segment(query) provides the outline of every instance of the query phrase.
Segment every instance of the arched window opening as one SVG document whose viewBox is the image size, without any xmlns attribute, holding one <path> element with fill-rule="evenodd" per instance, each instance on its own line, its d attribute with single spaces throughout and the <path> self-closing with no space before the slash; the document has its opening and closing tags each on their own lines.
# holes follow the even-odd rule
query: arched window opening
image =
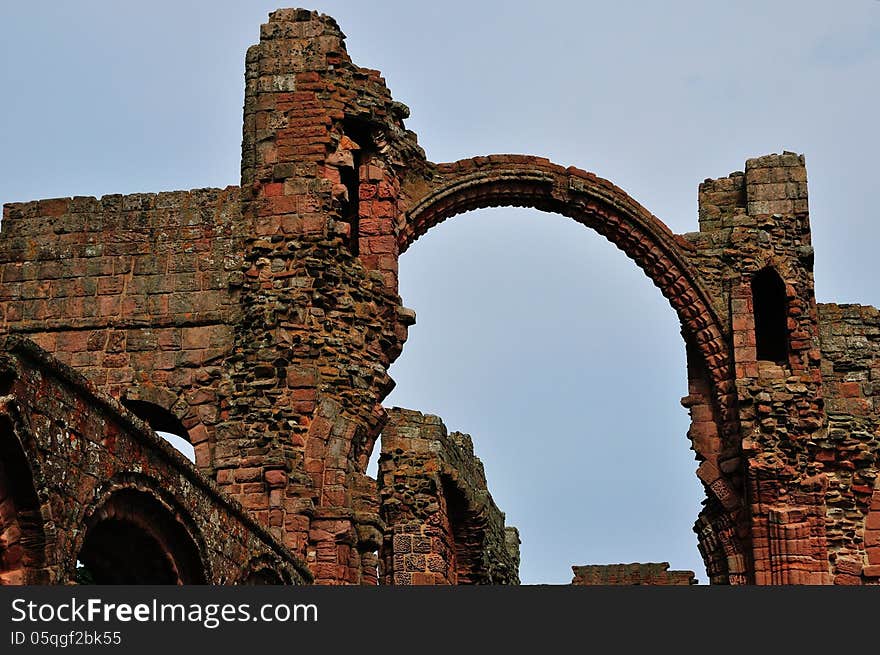
<svg viewBox="0 0 880 655">
<path fill-rule="evenodd" d="M 87 531 L 78 558 L 76 576 L 78 582 L 92 584 L 204 584 L 206 581 L 197 546 L 181 523 L 158 501 L 146 493 L 129 488 L 113 494 L 87 521 Z"/>
<path fill-rule="evenodd" d="M 379 548 L 370 546 L 371 547 L 361 550 L 361 566 L 363 573 L 360 585 L 375 586 L 381 584 Z"/>
<path fill-rule="evenodd" d="M 140 400 L 124 399 L 121 403 L 134 414 L 149 425 L 156 433 L 167 441 L 191 461 L 195 463 L 195 448 L 189 440 L 188 431 L 177 417 L 166 409 L 154 403 Z"/>
<path fill-rule="evenodd" d="M 784 282 L 773 268 L 768 267 L 757 273 L 752 279 L 752 290 L 757 360 L 770 361 L 782 365 L 788 361 L 787 300 Z"/>
<path fill-rule="evenodd" d="M 5 369 L 0 369 L 0 395 L 5 395 L 9 394 L 15 381 L 17 378 L 16 374 L 14 370 L 3 368 Z"/>
<path fill-rule="evenodd" d="M 573 222 L 521 208 L 472 211 L 468 219 L 430 230 L 401 259 L 400 294 L 419 314 L 419 328 L 411 330 L 403 353 L 390 372 L 398 384 L 383 404 L 411 408 L 442 417 L 446 425 L 474 434 L 474 450 L 485 465 L 489 491 L 508 524 L 521 532 L 519 577 L 523 584 L 570 584 L 572 565 L 669 561 L 677 568 L 704 571 L 692 525 L 706 491 L 694 472 L 693 452 L 668 445 L 689 430 L 692 422 L 679 401 L 688 393 L 682 373 L 685 363 L 681 323 L 644 273 L 610 244 Z M 485 564 L 467 552 L 484 527 L 447 483 L 446 492 L 458 584 L 480 584 Z M 701 431 L 692 439 L 704 452 L 720 441 L 712 411 L 711 373 L 707 372 L 707 389 L 694 412 Z M 602 501 L 612 488 L 617 505 L 632 508 L 623 514 Z M 639 538 L 647 531 L 654 535 L 650 541 Z M 387 555 L 382 561 L 394 572 Z M 453 251 L 456 266 L 448 266 Z"/>
<path fill-rule="evenodd" d="M 369 160 L 373 147 L 373 141 L 370 135 L 371 130 L 369 123 L 354 117 L 347 117 L 344 122 L 344 134 L 356 145 L 350 151 L 352 158 L 349 166 L 340 166 L 340 181 L 346 187 L 348 198 L 343 211 L 343 220 L 350 224 L 350 246 L 352 254 L 356 256 L 359 254 L 360 223 L 360 194 L 361 172 L 362 165 Z"/>
<path fill-rule="evenodd" d="M 160 543 L 147 532 L 136 528 L 129 522 L 111 519 L 103 521 L 90 531 L 79 560 L 83 564 L 78 577 L 81 581 L 88 580 L 95 584 L 178 584 L 178 578 L 167 553 L 163 550 Z"/>
</svg>

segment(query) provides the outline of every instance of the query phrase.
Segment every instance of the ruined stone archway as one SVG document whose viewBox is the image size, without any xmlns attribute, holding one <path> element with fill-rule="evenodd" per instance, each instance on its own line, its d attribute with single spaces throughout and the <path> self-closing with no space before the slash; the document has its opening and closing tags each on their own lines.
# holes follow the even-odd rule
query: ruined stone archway
<svg viewBox="0 0 880 655">
<path fill-rule="evenodd" d="M 687 348 L 690 395 L 682 401 L 691 410 L 692 428 L 689 433 L 700 464 L 697 473 L 707 490 L 708 498 L 697 525 L 703 554 L 713 582 L 744 583 L 752 581 L 742 542 L 748 540 L 748 520 L 742 509 L 742 470 L 729 462 L 736 462 L 740 451 L 732 354 L 718 312 L 687 255 L 693 247 L 611 182 L 579 169 L 561 167 L 541 158 L 512 155 L 492 156 L 438 165 L 429 190 L 404 189 L 404 194 L 416 198 L 401 223 L 397 245 L 401 253 L 432 227 L 457 214 L 487 207 L 524 206 L 567 216 L 603 235 L 636 263 L 656 285 L 678 315 Z"/>
<path fill-rule="evenodd" d="M 78 567 L 76 577 L 81 583 L 109 584 L 205 584 L 209 577 L 202 552 L 185 518 L 164 500 L 141 484 L 115 485 L 85 519 L 85 533 L 77 552 Z"/>
<path fill-rule="evenodd" d="M 192 442 L 188 431 L 178 417 L 163 407 L 147 401 L 123 399 L 121 404 L 128 410 L 143 421 L 154 431 L 188 459 L 197 465 L 201 464 L 203 469 L 208 466 L 204 461 L 198 462 L 195 448 Z"/>
</svg>

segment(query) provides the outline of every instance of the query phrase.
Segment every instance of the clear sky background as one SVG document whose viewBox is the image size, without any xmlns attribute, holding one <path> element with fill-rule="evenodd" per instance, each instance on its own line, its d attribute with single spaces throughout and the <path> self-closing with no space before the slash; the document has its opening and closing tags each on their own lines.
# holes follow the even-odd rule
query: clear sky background
<svg viewBox="0 0 880 655">
<path fill-rule="evenodd" d="M 355 63 L 382 71 L 395 97 L 413 110 L 407 126 L 416 131 L 430 159 L 437 162 L 490 153 L 529 153 L 593 171 L 619 185 L 677 232 L 697 230 L 697 184 L 741 169 L 748 157 L 789 150 L 807 154 L 818 300 L 880 305 L 877 212 L 880 94 L 880 4 L 877 0 L 740 2 L 375 2 L 328 0 L 310 6 L 338 19 Z M 438 414 L 450 429 L 469 432 L 484 463 L 494 499 L 521 531 L 523 582 L 568 583 L 571 564 L 664 561 L 706 577 L 691 528 L 703 496 L 686 434 L 684 347 L 675 313 L 636 266 L 601 237 L 565 218 L 535 211 L 495 209 L 457 216 L 420 239 L 401 259 L 401 295 L 419 315 L 403 354 L 391 372 L 398 385 L 386 403 Z M 2 2 L 0 16 L 0 202 L 64 196 L 168 190 L 239 184 L 244 53 L 278 1 Z"/>
</svg>

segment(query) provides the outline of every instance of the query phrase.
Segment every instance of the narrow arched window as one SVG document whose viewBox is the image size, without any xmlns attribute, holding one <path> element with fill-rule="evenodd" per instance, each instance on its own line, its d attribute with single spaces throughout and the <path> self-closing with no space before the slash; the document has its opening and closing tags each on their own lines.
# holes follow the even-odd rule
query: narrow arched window
<svg viewBox="0 0 880 655">
<path fill-rule="evenodd" d="M 196 459 L 194 446 L 189 440 L 188 431 L 174 414 L 162 407 L 151 402 L 129 399 L 123 399 L 122 404 L 134 414 L 149 425 L 159 436 L 163 438 L 190 460 L 195 463 Z"/>
<path fill-rule="evenodd" d="M 759 360 L 772 361 L 778 364 L 786 364 L 788 357 L 787 300 L 784 282 L 773 268 L 768 267 L 755 274 L 751 284 L 752 290 L 757 358 Z"/>
</svg>

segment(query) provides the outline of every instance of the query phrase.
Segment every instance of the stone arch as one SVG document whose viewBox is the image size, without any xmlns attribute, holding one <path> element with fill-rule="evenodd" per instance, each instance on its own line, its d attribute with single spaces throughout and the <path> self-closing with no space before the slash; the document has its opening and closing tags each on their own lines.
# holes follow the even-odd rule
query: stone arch
<svg viewBox="0 0 880 655">
<path fill-rule="evenodd" d="M 727 329 L 722 322 L 711 295 L 704 287 L 688 256 L 695 248 L 684 238 L 675 234 L 661 221 L 614 184 L 595 175 L 573 167 L 565 168 L 542 158 L 518 155 L 491 155 L 437 165 L 432 183 L 426 191 L 414 185 L 403 190 L 409 199 L 409 207 L 399 227 L 397 246 L 400 254 L 431 228 L 451 217 L 465 212 L 488 207 L 521 206 L 564 215 L 598 232 L 621 250 L 640 267 L 668 301 L 679 318 L 685 343 L 707 378 L 710 420 L 717 426 L 717 439 L 692 440 L 700 464 L 697 472 L 711 498 L 723 513 L 725 524 L 724 535 L 731 538 L 724 562 L 746 562 L 743 545 L 726 523 L 744 527 L 739 532 L 747 531 L 748 520 L 743 511 L 741 470 L 723 472 L 718 458 L 731 459 L 740 452 L 740 441 L 733 355 Z M 735 582 L 747 581 L 749 577 L 743 565 L 737 563 L 735 571 L 728 571 L 728 580 Z"/>
<path fill-rule="evenodd" d="M 120 401 L 122 405 L 150 426 L 153 430 L 171 433 L 186 439 L 193 447 L 196 467 L 211 478 L 213 472 L 213 452 L 210 432 L 184 398 L 165 388 L 153 386 L 135 386 L 128 389 Z"/>
<path fill-rule="evenodd" d="M 49 582 L 46 566 L 47 541 L 35 477 L 30 461 L 9 417 L 4 415 L 0 419 L 0 585 L 19 584 L 44 584 Z"/>
<path fill-rule="evenodd" d="M 280 560 L 271 555 L 267 554 L 256 557 L 251 559 L 243 570 L 240 578 L 238 584 L 243 585 L 287 585 L 291 584 L 289 577 L 283 569 Z"/>
<path fill-rule="evenodd" d="M 686 341 L 692 342 L 708 371 L 723 433 L 732 438 L 738 437 L 735 407 L 736 398 L 731 354 L 725 332 L 710 295 L 703 287 L 686 254 L 692 247 L 623 191 L 608 181 L 576 168 L 564 168 L 541 158 L 512 155 L 494 155 L 438 165 L 438 180 L 429 192 L 416 201 L 406 215 L 405 225 L 398 235 L 398 246 L 401 253 L 430 228 L 455 215 L 481 208 L 505 206 L 524 206 L 568 216 L 603 235 L 632 259 L 646 274 L 668 300 L 680 319 Z M 717 460 L 717 453 L 698 453 L 705 460 Z"/>
<path fill-rule="evenodd" d="M 140 475 L 117 476 L 101 493 L 85 513 L 82 522 L 84 529 L 75 543 L 76 560 L 82 564 L 73 574 L 80 582 L 102 584 L 206 584 L 211 578 L 202 538 L 194 523 L 176 500 L 162 490 L 158 482 Z"/>
</svg>

